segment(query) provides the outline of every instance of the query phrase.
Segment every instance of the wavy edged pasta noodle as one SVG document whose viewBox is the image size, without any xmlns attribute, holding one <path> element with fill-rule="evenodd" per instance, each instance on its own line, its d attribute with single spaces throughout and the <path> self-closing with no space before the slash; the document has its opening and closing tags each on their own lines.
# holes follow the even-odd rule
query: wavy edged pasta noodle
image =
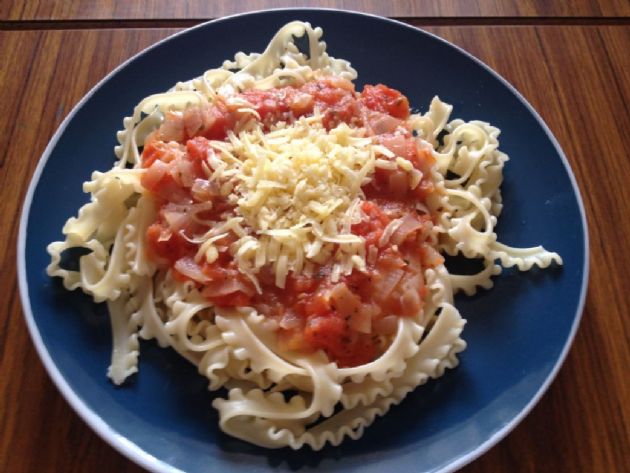
<svg viewBox="0 0 630 473">
<path fill-rule="evenodd" d="M 141 101 L 118 134 L 117 161 L 109 172 L 95 172 L 83 188 L 92 198 L 64 226 L 65 241 L 50 243 L 48 275 L 60 277 L 68 291 L 79 288 L 98 302 L 108 302 L 114 344 L 108 376 L 118 385 L 138 370 L 138 336 L 172 348 L 197 366 L 212 390 L 227 389 L 227 396 L 211 403 L 219 412 L 221 429 L 234 437 L 269 448 L 310 446 L 314 450 L 361 437 L 365 428 L 415 388 L 458 364 L 457 354 L 467 347 L 461 336 L 465 321 L 452 303 L 456 291 L 474 294 L 479 287 L 489 288 L 502 266 L 524 270 L 562 263 L 560 256 L 538 247 L 521 249 L 499 244 L 494 228 L 502 208 L 500 189 L 503 167 L 509 158 L 498 149 L 498 129 L 479 121 L 450 120 L 451 106 L 434 97 L 427 112 L 395 119 L 398 109 L 375 112 L 368 101 L 349 95 L 370 116 L 330 122 L 325 110 L 317 107 L 299 117 L 294 108 L 271 121 L 263 116 L 264 106 L 250 91 L 281 91 L 291 91 L 291 107 L 309 106 L 308 86 L 317 82 L 347 89 L 357 75 L 348 62 L 328 56 L 320 28 L 293 21 L 279 30 L 262 54 L 239 54 L 219 68 Z M 403 316 L 374 315 L 366 328 L 364 318 L 356 322 L 357 338 L 373 342 L 373 355 L 359 362 L 342 362 L 325 349 L 300 350 L 277 334 L 287 319 L 265 314 L 260 305 L 217 303 L 217 295 L 208 291 L 208 269 L 226 254 L 249 294 L 262 292 L 264 268 L 271 269 L 273 286 L 286 289 L 300 273 L 310 277 L 325 264 L 331 287 L 338 288 L 354 274 L 368 274 L 387 245 L 395 251 L 406 244 L 400 236 L 410 221 L 425 254 L 412 273 L 392 269 L 397 281 L 411 281 L 413 288 L 402 293 L 400 306 L 416 308 Z M 146 187 L 155 171 L 146 158 L 151 143 L 160 142 L 160 166 L 185 162 L 176 157 L 193 153 L 190 143 L 204 129 L 210 144 L 198 165 L 204 179 L 186 184 L 191 193 L 212 191 L 228 208 L 226 218 L 207 217 L 215 209 L 208 203 L 184 212 L 171 202 L 167 205 Z M 402 175 L 411 190 L 425 186 L 424 198 L 417 200 L 412 217 L 392 218 L 369 245 L 369 236 L 353 231 L 366 217 L 366 189 L 379 173 L 389 177 L 389 185 Z M 171 222 L 183 214 L 193 215 L 201 232 L 183 235 L 182 244 L 195 253 L 170 265 L 152 257 L 148 236 L 158 218 Z M 484 260 L 484 269 L 476 275 L 449 275 L 438 252 Z M 394 142 L 404 133 L 413 136 L 412 157 L 425 156 L 424 173 Z M 85 248 L 78 271 L 63 269 L 62 252 L 73 247 Z M 217 110 L 229 110 L 231 120 L 223 136 L 211 136 L 208 126 L 217 124 Z M 305 36 L 309 52 L 301 53 L 294 40 Z M 188 168 L 181 168 L 175 177 L 173 181 L 182 185 Z M 154 244 L 172 241 L 173 235 L 162 232 Z M 376 131 L 386 126 L 389 141 Z M 378 331 L 376 319 L 389 328 Z"/>
</svg>

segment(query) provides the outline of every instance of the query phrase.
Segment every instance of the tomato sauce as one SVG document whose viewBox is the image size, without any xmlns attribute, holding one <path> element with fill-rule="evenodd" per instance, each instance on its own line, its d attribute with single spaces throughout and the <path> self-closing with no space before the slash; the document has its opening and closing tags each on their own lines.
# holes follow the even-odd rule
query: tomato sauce
<svg viewBox="0 0 630 473">
<path fill-rule="evenodd" d="M 146 233 L 148 256 L 164 269 L 170 269 L 177 279 L 194 281 L 204 296 L 216 305 L 226 307 L 251 306 L 278 323 L 278 342 L 284 349 L 308 352 L 321 349 L 340 366 L 357 366 L 374 360 L 384 350 L 383 339 L 394 334 L 397 317 L 412 316 L 421 310 L 426 291 L 423 279 L 423 268 L 439 264 L 441 260 L 426 241 L 432 222 L 430 217 L 415 212 L 415 203 L 424 201 L 434 189 L 428 173 L 434 161 L 429 153 L 419 149 L 405 121 L 409 116 L 409 101 L 400 92 L 383 85 L 367 86 L 358 94 L 351 82 L 337 78 L 325 78 L 296 87 L 284 87 L 267 90 L 249 90 L 240 94 L 258 114 L 266 129 L 281 121 L 290 122 L 302 116 L 320 112 L 325 127 L 330 128 L 342 123 L 366 128 L 374 140 L 410 162 L 423 175 L 418 185 L 411 190 L 408 174 L 398 170 L 377 169 L 372 182 L 363 188 L 367 200 L 362 205 L 364 220 L 352 226 L 351 232 L 363 237 L 369 257 L 366 272 L 354 271 L 333 284 L 330 264 L 319 266 L 313 274 L 289 274 L 285 289 L 278 289 L 270 268 L 263 268 L 257 276 L 262 290 L 262 294 L 257 293 L 252 282 L 239 271 L 229 251 L 230 244 L 238 238 L 232 234 L 214 243 L 219 252 L 212 263 L 194 261 L 200 245 L 194 238 L 208 231 L 214 223 L 234 215 L 235 210 L 208 179 L 203 161 L 214 152 L 210 140 L 224 140 L 243 112 L 219 100 L 209 108 L 180 116 L 168 116 L 161 128 L 147 139 L 142 156 L 142 167 L 147 169 L 141 183 L 154 196 L 159 207 L 158 216 Z M 403 218 L 403 223 L 392 236 L 397 242 L 378 245 L 388 225 L 394 218 Z"/>
</svg>

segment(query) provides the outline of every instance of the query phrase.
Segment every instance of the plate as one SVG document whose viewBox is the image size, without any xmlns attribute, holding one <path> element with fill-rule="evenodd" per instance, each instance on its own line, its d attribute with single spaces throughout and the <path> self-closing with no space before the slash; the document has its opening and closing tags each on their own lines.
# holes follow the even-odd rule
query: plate
<svg viewBox="0 0 630 473">
<path fill-rule="evenodd" d="M 588 243 L 583 206 L 573 175 L 560 147 L 540 117 L 512 86 L 475 58 L 442 39 L 401 23 L 363 14 L 328 10 L 275 10 L 228 17 L 192 28 L 154 45 L 110 73 L 70 113 L 45 150 L 28 191 L 21 222 L 18 253 L 20 291 L 25 315 L 34 343 L 52 379 L 75 410 L 105 441 L 139 464 L 152 471 L 312 471 L 451 471 L 476 458 L 506 435 L 526 415 L 548 387 L 564 359 L 577 328 L 584 302 L 588 269 Z M 112 166 L 116 132 L 122 125 L 122 120 L 144 96 L 168 89 L 178 81 L 191 78 L 233 56 L 238 51 L 261 51 L 278 27 L 296 18 L 323 27 L 330 54 L 350 60 L 359 73 L 358 84 L 383 82 L 406 93 L 413 105 L 425 110 L 434 94 L 454 105 L 454 117 L 485 120 L 501 128 L 501 149 L 511 157 L 506 166 L 503 193 L 505 206 L 497 231 L 500 241 L 515 246 L 541 245 L 562 255 L 565 266 L 519 274 L 508 270 L 495 280 L 495 287 L 472 298 L 457 297 L 457 306 L 468 321 L 464 334 L 469 346 L 461 356 L 460 367 L 416 390 L 368 429 L 362 439 L 318 452 L 262 449 L 224 435 L 219 430 L 206 380 L 173 352 L 149 342 L 141 343 L 140 372 L 130 384 L 117 389 L 106 378 L 111 346 L 109 323 L 105 306 L 94 304 L 80 292 L 67 293 L 59 282 L 46 276 L 47 243 L 61 238 L 61 226 L 87 199 L 80 186 L 95 169 L 106 170 Z"/>
</svg>

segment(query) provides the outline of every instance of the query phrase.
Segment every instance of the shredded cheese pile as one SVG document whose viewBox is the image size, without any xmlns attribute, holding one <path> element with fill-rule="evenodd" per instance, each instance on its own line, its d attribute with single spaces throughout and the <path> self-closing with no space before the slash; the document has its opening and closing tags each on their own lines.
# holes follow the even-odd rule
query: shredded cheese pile
<svg viewBox="0 0 630 473">
<path fill-rule="evenodd" d="M 233 245 L 232 253 L 240 269 L 258 286 L 255 275 L 261 267 L 270 263 L 276 277 L 276 286 L 284 288 L 289 271 L 310 274 L 315 263 L 321 264 L 333 260 L 332 280 L 336 282 L 341 274 L 350 274 L 354 268 L 366 270 L 364 238 L 351 234 L 351 225 L 361 221 L 362 186 L 369 182 L 374 171 L 389 153 L 383 146 L 373 144 L 363 128 L 351 128 L 344 123 L 327 132 L 319 115 L 302 118 L 289 126 L 282 125 L 267 133 L 259 127 L 238 134 L 230 133 L 227 142 L 212 141 L 216 154 L 207 158 L 211 169 L 211 178 L 223 182 L 222 191 L 236 206 L 238 215 L 212 231 L 216 236 L 230 228 L 241 238 Z M 209 243 L 200 250 L 213 260 L 215 252 Z"/>
</svg>

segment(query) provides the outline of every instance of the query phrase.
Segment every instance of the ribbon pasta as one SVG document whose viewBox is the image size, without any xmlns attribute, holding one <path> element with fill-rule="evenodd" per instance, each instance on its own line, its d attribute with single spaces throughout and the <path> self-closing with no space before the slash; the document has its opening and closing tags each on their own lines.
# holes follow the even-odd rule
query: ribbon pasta
<svg viewBox="0 0 630 473">
<path fill-rule="evenodd" d="M 47 269 L 49 276 L 60 277 L 68 291 L 79 288 L 98 302 L 108 302 L 114 343 L 108 376 L 118 385 L 138 370 L 138 338 L 155 339 L 160 346 L 172 348 L 198 367 L 199 373 L 209 379 L 209 390 L 227 389 L 227 397 L 212 401 L 219 414 L 220 429 L 230 435 L 266 448 L 310 446 L 314 450 L 341 443 L 346 437 L 357 440 L 371 423 L 418 386 L 458 365 L 457 354 L 467 347 L 461 336 L 465 322 L 453 304 L 453 294 L 460 290 L 471 296 L 480 287 L 488 289 L 503 267 L 515 266 L 521 270 L 563 263 L 559 255 L 539 247 L 521 249 L 499 244 L 494 229 L 502 209 L 500 187 L 507 156 L 499 151 L 498 129 L 480 121 L 449 120 L 453 108 L 435 97 L 426 113 L 409 118 L 420 146 L 428 149 L 436 161 L 431 177 L 437 189 L 427 201 L 427 210 L 438 217 L 430 237 L 441 252 L 484 260 L 484 269 L 475 275 L 453 275 L 442 265 L 423 271 L 428 292 L 423 310 L 412 317 L 401 317 L 381 357 L 361 366 L 340 368 L 320 351 L 309 354 L 285 351 L 277 342 L 273 324 L 252 308 L 229 309 L 214 307 L 191 282 L 178 281 L 146 257 L 144 234 L 156 215 L 156 207 L 141 184 L 140 147 L 168 112 L 181 112 L 193 104 L 212 103 L 218 95 L 234 101 L 238 91 L 304 84 L 318 75 L 355 79 L 357 74 L 347 61 L 328 56 L 321 29 L 296 21 L 281 27 L 262 54 L 238 54 L 220 68 L 207 71 L 198 78 L 177 84 L 172 90 L 145 98 L 123 122 L 124 129 L 118 133 L 117 161 L 109 172 L 95 172 L 83 188 L 92 198 L 63 227 L 64 240 L 48 245 L 51 261 Z M 79 246 L 89 252 L 80 258 L 79 272 L 62 268 L 62 252 Z M 308 56 L 299 51 L 294 38 L 307 36 Z M 258 113 L 244 102 L 240 110 L 253 118 Z M 246 130 L 252 125 L 245 121 L 235 126 Z M 256 248 L 252 242 L 243 252 Z"/>
</svg>

